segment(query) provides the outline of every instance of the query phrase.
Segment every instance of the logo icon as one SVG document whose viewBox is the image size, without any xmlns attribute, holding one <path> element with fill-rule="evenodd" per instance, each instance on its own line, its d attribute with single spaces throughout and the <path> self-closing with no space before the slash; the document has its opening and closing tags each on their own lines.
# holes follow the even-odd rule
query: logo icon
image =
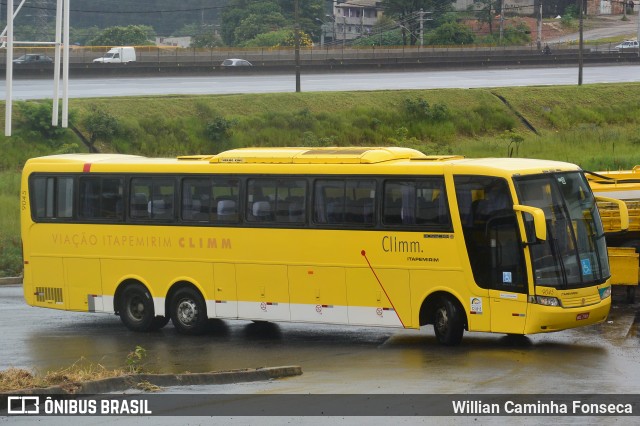
<svg viewBox="0 0 640 426">
<path fill-rule="evenodd" d="M 39 414 L 39 396 L 8 396 L 8 401 L 7 414 Z"/>
</svg>

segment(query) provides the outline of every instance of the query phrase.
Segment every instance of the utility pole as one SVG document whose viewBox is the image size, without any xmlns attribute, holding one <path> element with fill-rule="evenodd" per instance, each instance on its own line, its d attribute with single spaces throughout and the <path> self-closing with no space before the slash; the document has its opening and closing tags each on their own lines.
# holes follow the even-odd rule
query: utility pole
<svg viewBox="0 0 640 426">
<path fill-rule="evenodd" d="M 503 37 L 504 21 L 504 17 L 503 12 L 504 14 L 503 8 L 504 4 L 504 0 L 500 0 L 500 12 L 499 31 L 499 41 L 502 45 Z"/>
<path fill-rule="evenodd" d="M 345 47 L 346 37 L 346 16 L 343 16 L 343 36 L 342 41 L 343 51 Z"/>
<path fill-rule="evenodd" d="M 639 3 L 638 11 L 638 15 L 637 19 L 638 23 L 637 32 L 637 39 L 640 43 L 640 5 Z M 638 55 L 640 58 L 640 49 L 638 49 Z M 634 5 L 635 7 L 635 4 Z"/>
<path fill-rule="evenodd" d="M 583 77 L 583 54 L 582 56 L 583 50 L 583 6 L 584 0 L 580 0 L 579 15 L 579 43 L 578 62 L 579 66 L 578 83 L 579 86 L 582 85 Z"/>
<path fill-rule="evenodd" d="M 419 38 L 420 36 L 419 45 L 421 47 L 423 47 L 423 41 L 424 37 L 423 36 L 424 32 L 424 27 L 423 23 L 424 19 L 424 13 L 423 9 L 420 9 L 419 14 Z"/>
<path fill-rule="evenodd" d="M 299 0 L 294 0 L 294 8 L 295 24 L 294 28 L 295 58 L 296 82 L 296 93 L 301 92 L 300 73 L 300 41 L 299 10 Z"/>
<path fill-rule="evenodd" d="M 5 111 L 5 136 L 12 136 L 12 109 L 13 95 L 12 90 L 13 68 L 13 49 L 14 45 L 13 32 L 13 23 L 14 5 L 13 0 L 7 0 L 7 38 L 6 69 L 5 94 L 6 94 Z"/>
<path fill-rule="evenodd" d="M 537 23 L 537 47 L 538 51 L 541 51 L 542 47 L 542 11 L 543 9 L 542 0 L 539 0 L 539 11 Z"/>
</svg>

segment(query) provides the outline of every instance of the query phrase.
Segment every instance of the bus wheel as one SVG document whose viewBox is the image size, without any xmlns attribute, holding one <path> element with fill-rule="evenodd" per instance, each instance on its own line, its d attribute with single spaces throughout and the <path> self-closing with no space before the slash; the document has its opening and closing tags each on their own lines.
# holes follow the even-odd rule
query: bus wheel
<svg viewBox="0 0 640 426">
<path fill-rule="evenodd" d="M 133 331 L 143 332 L 153 330 L 155 317 L 154 312 L 154 307 L 152 298 L 148 290 L 142 284 L 130 284 L 124 290 L 121 297 L 120 310 L 120 318 L 127 328 Z"/>
<path fill-rule="evenodd" d="M 464 323 L 459 307 L 448 298 L 442 298 L 435 308 L 434 329 L 437 340 L 442 344 L 449 346 L 455 346 L 461 342 L 464 330 Z"/>
<path fill-rule="evenodd" d="M 197 335 L 205 333 L 208 321 L 205 301 L 198 291 L 188 286 L 177 291 L 172 298 L 171 309 L 171 319 L 178 332 L 182 334 L 193 335 Z"/>
</svg>

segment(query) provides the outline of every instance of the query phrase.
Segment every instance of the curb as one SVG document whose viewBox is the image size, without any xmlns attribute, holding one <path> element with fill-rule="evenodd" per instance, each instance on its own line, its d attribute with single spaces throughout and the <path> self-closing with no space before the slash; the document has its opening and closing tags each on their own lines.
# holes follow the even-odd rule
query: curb
<svg viewBox="0 0 640 426">
<path fill-rule="evenodd" d="M 23 277 L 19 276 L 21 277 L 10 277 L 0 278 L 0 286 L 5 285 L 9 285 L 22 284 L 23 282 Z"/>
<path fill-rule="evenodd" d="M 71 383 L 61 386 L 55 386 L 47 388 L 33 388 L 0 393 L 0 401 L 6 401 L 8 396 L 19 395 L 96 394 L 125 391 L 125 390 L 135 388 L 141 383 L 164 387 L 192 385 L 216 385 L 245 382 L 261 381 L 301 375 L 302 371 L 300 366 L 283 366 L 281 367 L 269 367 L 254 369 L 246 369 L 204 373 L 166 374 L 139 374 L 79 383 Z"/>
</svg>

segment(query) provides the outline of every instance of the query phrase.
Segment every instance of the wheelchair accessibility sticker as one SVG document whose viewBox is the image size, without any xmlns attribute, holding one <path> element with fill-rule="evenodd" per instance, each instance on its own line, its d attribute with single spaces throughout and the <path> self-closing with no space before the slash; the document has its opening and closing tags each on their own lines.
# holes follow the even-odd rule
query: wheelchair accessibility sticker
<svg viewBox="0 0 640 426">
<path fill-rule="evenodd" d="M 591 275 L 592 273 L 592 271 L 590 259 L 581 259 L 581 264 L 582 274 L 585 275 Z"/>
</svg>

